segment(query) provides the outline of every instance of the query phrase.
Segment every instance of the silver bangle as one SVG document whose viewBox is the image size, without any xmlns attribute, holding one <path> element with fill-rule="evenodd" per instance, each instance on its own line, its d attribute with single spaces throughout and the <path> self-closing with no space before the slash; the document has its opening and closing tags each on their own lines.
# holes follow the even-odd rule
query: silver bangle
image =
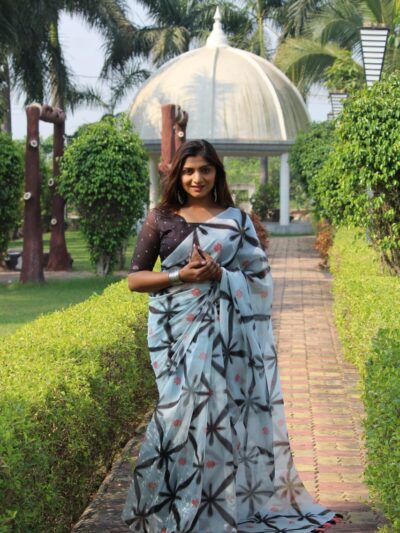
<svg viewBox="0 0 400 533">
<path fill-rule="evenodd" d="M 169 279 L 172 285 L 178 285 L 183 283 L 183 281 L 181 280 L 179 275 L 180 269 L 178 268 L 168 273 Z"/>
</svg>

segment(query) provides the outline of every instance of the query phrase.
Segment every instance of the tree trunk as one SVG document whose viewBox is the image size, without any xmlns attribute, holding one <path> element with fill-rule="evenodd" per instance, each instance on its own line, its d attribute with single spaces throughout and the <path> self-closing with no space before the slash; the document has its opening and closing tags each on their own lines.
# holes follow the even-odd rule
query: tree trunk
<svg viewBox="0 0 400 533">
<path fill-rule="evenodd" d="M 0 97 L 3 103 L 4 107 L 3 115 L 1 119 L 1 130 L 9 133 L 12 137 L 12 128 L 11 105 L 11 84 L 9 66 L 7 57 L 2 64 L 3 68 L 3 85 Z"/>
<path fill-rule="evenodd" d="M 39 167 L 39 119 L 41 111 L 41 107 L 37 105 L 33 104 L 26 107 L 27 119 L 28 123 L 27 128 L 26 157 L 25 155 L 25 196 L 23 235 L 24 239 L 23 244 L 23 262 L 20 277 L 21 282 L 44 282 L 43 265 L 43 248 L 40 203 L 41 177 Z"/>
<path fill-rule="evenodd" d="M 117 251 L 117 269 L 120 270 L 124 270 L 125 268 L 125 252 L 127 247 L 126 243 L 125 243 L 121 245 L 121 246 Z"/>
<path fill-rule="evenodd" d="M 110 258 L 107 256 L 103 256 L 97 261 L 96 268 L 96 274 L 103 277 L 107 275 L 109 273 L 110 267 Z"/>
<path fill-rule="evenodd" d="M 59 159 L 63 154 L 64 148 L 64 122 L 61 124 L 54 123 L 53 150 L 53 167 L 52 204 L 51 233 L 49 259 L 47 269 L 53 271 L 70 270 L 70 260 L 66 245 L 64 217 L 65 200 L 57 191 L 57 178 L 60 174 Z"/>
<path fill-rule="evenodd" d="M 63 111 L 65 102 L 65 96 L 60 88 L 57 69 L 54 62 L 54 58 L 51 59 L 50 64 L 51 77 L 50 77 L 52 98 L 50 107 L 45 108 L 46 116 L 42 116 L 43 121 L 47 119 L 54 123 L 53 144 L 53 178 L 51 204 L 52 219 L 51 220 L 51 234 L 49 260 L 47 266 L 47 270 L 56 271 L 70 270 L 70 260 L 66 245 L 64 220 L 65 200 L 57 191 L 57 178 L 60 174 L 59 163 L 59 158 L 63 155 L 64 149 L 65 115 Z M 50 24 L 50 35 L 55 56 L 60 54 L 60 46 L 58 28 L 58 18 Z M 54 116 L 58 112 L 58 116 Z"/>
<path fill-rule="evenodd" d="M 269 177 L 268 164 L 268 157 L 264 156 L 265 157 L 260 157 L 260 185 L 266 185 L 268 182 Z"/>
</svg>

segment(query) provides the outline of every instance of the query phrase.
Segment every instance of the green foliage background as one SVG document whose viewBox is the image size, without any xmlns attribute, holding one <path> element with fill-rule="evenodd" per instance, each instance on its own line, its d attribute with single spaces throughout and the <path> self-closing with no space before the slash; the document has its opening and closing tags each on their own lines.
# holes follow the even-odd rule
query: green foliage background
<svg viewBox="0 0 400 533">
<path fill-rule="evenodd" d="M 400 276 L 400 131 L 398 126 L 400 117 L 400 74 L 392 74 L 370 88 L 365 88 L 357 92 L 345 102 L 343 111 L 336 125 L 333 148 L 319 174 L 318 179 L 317 194 L 321 207 L 321 212 L 338 227 L 344 224 L 350 226 L 367 228 L 371 241 L 386 263 L 396 274 Z"/>
<path fill-rule="evenodd" d="M 400 471 L 398 467 L 400 463 L 400 399 L 399 394 L 400 372 L 400 285 L 398 277 L 391 275 L 382 267 L 379 255 L 372 247 L 367 244 L 364 230 L 347 229 L 343 227 L 336 232 L 333 245 L 329 256 L 330 268 L 333 274 L 334 309 L 336 323 L 346 358 L 356 365 L 360 374 L 360 388 L 366 412 L 364 423 L 367 454 L 367 463 L 365 478 L 376 501 L 380 503 L 385 514 L 392 522 L 393 531 L 400 531 Z"/>
<path fill-rule="evenodd" d="M 0 343 L 0 494 L 0 532 L 5 533 L 66 533 L 78 518 L 107 472 L 115 453 L 131 436 L 139 420 L 156 398 L 154 376 L 148 360 L 147 339 L 147 295 L 128 291 L 126 280 L 109 286 L 101 296 L 95 295 L 82 303 L 40 318 L 26 325 Z"/>
<path fill-rule="evenodd" d="M 80 128 L 72 142 L 67 147 L 61 162 L 61 172 L 59 186 L 60 193 L 77 209 L 80 215 L 80 227 L 87 240 L 92 263 L 97 266 L 98 274 L 105 274 L 111 271 L 115 263 L 118 250 L 124 246 L 135 222 L 143 216 L 145 203 L 148 195 L 148 178 L 147 157 L 140 139 L 132 130 L 131 122 L 124 116 L 113 117 L 107 116 L 97 123 L 86 125 Z"/>
<path fill-rule="evenodd" d="M 0 132 L 0 260 L 7 250 L 11 232 L 19 217 L 19 206 L 23 188 L 23 153 L 21 148 L 18 144 L 14 142 L 8 134 L 4 132 Z"/>
<path fill-rule="evenodd" d="M 289 161 L 291 172 L 291 180 L 300 183 L 306 194 L 313 202 L 313 208 L 315 213 L 318 218 L 329 218 L 327 213 L 323 206 L 321 195 L 321 169 L 333 147 L 335 124 L 331 121 L 310 124 L 309 129 L 300 133 L 297 137 L 295 145 L 293 146 L 289 156 Z M 334 186 L 330 182 L 329 187 Z"/>
</svg>

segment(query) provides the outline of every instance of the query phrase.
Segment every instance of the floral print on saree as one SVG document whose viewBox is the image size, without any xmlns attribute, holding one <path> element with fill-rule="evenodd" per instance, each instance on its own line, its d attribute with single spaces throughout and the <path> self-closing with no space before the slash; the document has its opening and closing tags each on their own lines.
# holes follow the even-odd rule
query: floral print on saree
<svg viewBox="0 0 400 533">
<path fill-rule="evenodd" d="M 142 533 L 212 533 L 239 532 L 254 533 L 323 531 L 322 527 L 332 525 L 343 516 L 315 502 L 303 485 L 294 464 L 288 437 L 271 318 L 273 283 L 267 255 L 261 246 L 250 216 L 239 209 L 231 207 L 199 225 L 162 261 L 162 271 L 186 265 L 195 242 L 222 266 L 222 281 L 178 285 L 150 295 L 148 328 L 150 356 L 159 391 L 159 400 L 147 430 L 134 471 L 122 517 L 130 530 Z"/>
</svg>

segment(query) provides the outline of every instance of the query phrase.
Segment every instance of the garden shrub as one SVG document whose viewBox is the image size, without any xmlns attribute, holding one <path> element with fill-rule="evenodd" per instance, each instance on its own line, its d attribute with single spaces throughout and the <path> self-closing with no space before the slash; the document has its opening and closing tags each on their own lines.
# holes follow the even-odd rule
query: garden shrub
<svg viewBox="0 0 400 533">
<path fill-rule="evenodd" d="M 67 147 L 61 161 L 61 172 L 59 180 L 59 191 L 69 203 L 78 210 L 80 217 L 80 228 L 87 240 L 92 263 L 96 266 L 97 274 L 104 275 L 111 272 L 116 262 L 118 252 L 127 240 L 133 226 L 143 215 L 148 193 L 148 179 L 147 156 L 141 141 L 137 134 L 132 131 L 132 125 L 129 119 L 123 116 L 114 117 L 106 116 L 100 122 L 83 126 L 78 131 L 74 139 Z"/>
<path fill-rule="evenodd" d="M 398 127 L 400 116 L 400 74 L 392 74 L 370 88 L 365 88 L 353 94 L 345 103 L 336 127 L 334 146 L 325 163 L 318 178 L 319 182 L 319 192 L 323 209 L 326 215 L 336 226 L 345 225 L 368 228 L 371 241 L 385 262 L 395 274 L 400 275 L 400 131 Z"/>
<path fill-rule="evenodd" d="M 322 219 L 317 222 L 317 231 L 314 246 L 314 248 L 318 250 L 321 260 L 319 264 L 320 268 L 328 268 L 329 256 L 329 252 L 333 242 L 334 229 L 327 220 Z"/>
<path fill-rule="evenodd" d="M 20 146 L 11 139 L 10 135 L 4 132 L 0 132 L 0 263 L 7 250 L 11 232 L 20 216 L 20 199 L 22 195 L 24 170 L 23 169 L 23 152 Z"/>
<path fill-rule="evenodd" d="M 374 494 L 382 504 L 385 515 L 392 521 L 393 531 L 400 531 L 400 393 L 400 330 L 380 329 L 373 339 L 372 346 L 372 354 L 366 364 L 366 370 L 364 399 L 366 411 L 365 428 L 366 433 L 367 455 L 366 479 Z"/>
<path fill-rule="evenodd" d="M 318 186 L 319 177 L 319 173 L 328 155 L 332 149 L 333 143 L 335 124 L 331 121 L 325 122 L 313 123 L 307 130 L 302 132 L 297 136 L 296 141 L 289 154 L 289 158 L 291 173 L 291 181 L 300 183 L 306 193 L 313 201 L 313 207 L 317 217 L 330 219 L 322 208 Z"/>
<path fill-rule="evenodd" d="M 84 302 L 39 318 L 23 327 L 0 343 L 0 455 L 1 459 L 0 480 L 0 532 L 5 533 L 66 533 L 78 518 L 107 471 L 114 455 L 132 434 L 138 420 L 156 397 L 153 373 L 148 362 L 147 339 L 147 295 L 142 293 L 130 293 L 127 288 L 127 281 L 123 280 L 108 287 L 102 295 L 94 295 Z"/>
<path fill-rule="evenodd" d="M 253 211 L 259 216 L 261 220 L 265 220 L 269 215 L 272 209 L 276 208 L 277 205 L 279 205 L 279 189 L 277 189 L 273 183 L 269 183 L 259 185 L 254 195 L 250 199 L 251 206 Z"/>
<path fill-rule="evenodd" d="M 400 472 L 398 467 L 400 460 L 400 282 L 397 276 L 390 275 L 382 266 L 379 255 L 366 241 L 365 230 L 340 228 L 335 233 L 333 246 L 329 256 L 330 266 L 333 276 L 334 310 L 336 323 L 346 358 L 357 366 L 361 379 L 359 383 L 367 417 L 363 420 L 367 453 L 367 463 L 365 478 L 373 495 L 377 497 L 386 516 L 392 521 L 393 531 L 400 531 Z"/>
<path fill-rule="evenodd" d="M 400 283 L 397 277 L 381 272 L 379 255 L 367 244 L 364 230 L 355 230 L 340 228 L 335 234 L 333 247 L 330 252 L 329 263 L 333 276 L 334 311 L 336 322 L 346 356 L 350 360 L 358 367 L 359 372 L 363 374 L 365 370 L 365 362 L 372 352 L 372 339 L 379 329 L 383 327 L 397 328 L 400 324 Z"/>
</svg>

